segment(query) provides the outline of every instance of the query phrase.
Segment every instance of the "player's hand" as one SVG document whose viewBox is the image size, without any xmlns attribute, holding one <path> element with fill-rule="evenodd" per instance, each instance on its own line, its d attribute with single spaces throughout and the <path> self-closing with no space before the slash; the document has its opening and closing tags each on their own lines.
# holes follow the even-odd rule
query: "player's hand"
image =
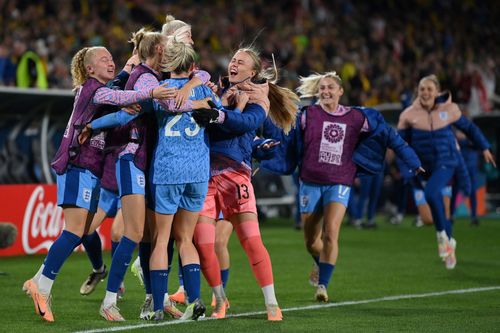
<svg viewBox="0 0 500 333">
<path fill-rule="evenodd" d="M 280 141 L 277 141 L 273 139 L 269 139 L 268 141 L 263 144 L 258 146 L 257 148 L 262 148 L 260 149 L 268 150 L 280 144 Z"/>
<path fill-rule="evenodd" d="M 237 93 L 237 89 L 236 87 L 232 87 L 225 91 L 223 95 L 221 97 L 221 102 L 223 106 L 227 106 L 234 105 L 235 100 L 235 96 Z"/>
<path fill-rule="evenodd" d="M 141 112 L 141 108 L 140 104 L 136 103 L 135 104 L 131 104 L 127 106 L 123 107 L 123 110 L 129 114 L 131 115 L 135 115 Z"/>
<path fill-rule="evenodd" d="M 133 70 L 134 67 L 140 64 L 140 60 L 137 54 L 136 50 L 134 50 L 134 52 L 132 56 L 128 59 L 123 69 L 125 71 L 129 73 Z"/>
<path fill-rule="evenodd" d="M 175 87 L 167 88 L 167 87 L 169 83 L 165 82 L 152 90 L 152 97 L 156 99 L 174 99 L 177 95 L 178 91 Z"/>
<path fill-rule="evenodd" d="M 82 130 L 78 137 L 78 142 L 81 146 L 83 144 L 91 137 L 92 133 L 92 128 L 90 123 L 88 123 Z"/>
<path fill-rule="evenodd" d="M 214 94 L 219 95 L 219 86 L 216 84 L 210 81 L 208 81 L 205 85 L 209 88 L 211 89 Z"/>
<path fill-rule="evenodd" d="M 208 103 L 209 99 L 210 100 L 212 99 L 209 97 L 204 99 L 198 100 L 193 100 L 192 103 L 192 108 L 195 109 L 210 109 L 211 107 Z"/>
<path fill-rule="evenodd" d="M 192 112 L 192 115 L 196 122 L 201 126 L 205 127 L 212 123 L 219 123 L 219 116 L 221 111 L 211 108 L 209 109 L 197 109 Z"/>
<path fill-rule="evenodd" d="M 486 162 L 489 163 L 491 163 L 496 169 L 496 163 L 495 159 L 493 155 L 489 149 L 485 149 L 484 151 L 483 149 L 483 156 Z"/>
<path fill-rule="evenodd" d="M 175 98 L 176 108 L 177 109 L 179 109 L 185 102 L 189 97 L 191 94 L 192 89 L 189 84 L 187 84 L 177 91 L 177 94 Z"/>
<path fill-rule="evenodd" d="M 248 94 L 242 91 L 238 90 L 236 94 L 235 95 L 235 100 L 236 106 L 239 110 L 243 111 L 247 104 L 249 100 L 249 98 Z"/>
</svg>

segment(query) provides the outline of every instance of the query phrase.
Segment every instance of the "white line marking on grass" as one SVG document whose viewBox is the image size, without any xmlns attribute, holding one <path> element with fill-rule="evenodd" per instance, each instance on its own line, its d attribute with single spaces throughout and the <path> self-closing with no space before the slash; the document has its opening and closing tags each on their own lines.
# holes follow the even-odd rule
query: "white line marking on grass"
<svg viewBox="0 0 500 333">
<path fill-rule="evenodd" d="M 401 295 L 389 296 L 371 299 L 355 301 L 347 301 L 335 303 L 331 303 L 320 305 L 315 305 L 287 308 L 282 309 L 282 312 L 287 312 L 307 310 L 323 309 L 327 308 L 380 302 L 422 298 L 433 297 L 446 295 L 482 292 L 496 290 L 500 290 L 500 286 L 490 286 L 492 287 L 475 288 L 454 290 L 417 294 Z M 183 321 L 175 320 L 156 323 L 150 323 L 113 327 L 102 328 L 75 332 L 73 333 L 88 333 L 111 332 L 130 330 L 149 327 L 158 327 L 190 323 L 194 321 Z M 254 312 L 250 312 L 235 314 L 229 314 L 225 317 L 227 318 L 248 317 L 258 315 L 267 314 L 267 311 L 256 311 Z M 198 321 L 215 320 L 211 318 L 205 318 Z"/>
</svg>

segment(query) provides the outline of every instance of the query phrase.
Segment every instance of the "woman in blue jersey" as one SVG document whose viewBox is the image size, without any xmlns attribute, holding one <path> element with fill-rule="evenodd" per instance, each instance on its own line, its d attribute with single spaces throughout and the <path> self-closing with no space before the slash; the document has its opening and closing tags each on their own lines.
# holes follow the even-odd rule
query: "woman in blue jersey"
<svg viewBox="0 0 500 333">
<path fill-rule="evenodd" d="M 283 154 L 262 163 L 260 166 L 271 171 L 292 173 L 298 163 L 300 174 L 300 209 L 303 222 L 306 247 L 319 267 L 319 279 L 315 295 L 316 301 L 328 302 L 327 287 L 333 273 L 338 255 L 338 241 L 341 223 L 346 212 L 352 184 L 356 175 L 382 173 L 386 147 L 392 148 L 398 155 L 402 156 L 413 172 L 420 170 L 420 163 L 415 154 L 393 129 L 387 125 L 378 111 L 359 107 L 342 106 L 338 103 L 344 91 L 340 77 L 334 71 L 323 74 L 314 74 L 302 79 L 298 91 L 303 97 L 318 96 L 318 104 L 306 107 L 298 118 L 298 123 L 293 133 L 287 137 L 283 137 L 270 126 L 265 131 L 269 131 L 271 136 L 282 141 Z M 291 147 L 295 146 L 295 150 L 286 147 Z"/>
<path fill-rule="evenodd" d="M 445 265 L 447 269 L 453 269 L 456 264 L 456 241 L 453 237 L 451 221 L 446 217 L 442 196 L 442 189 L 446 187 L 460 165 L 460 153 L 452 127 L 458 127 L 482 151 L 485 161 L 496 166 L 494 158 L 489 149 L 490 145 L 479 129 L 474 124 L 464 117 L 456 104 L 451 102 L 451 97 L 449 93 L 440 95 L 440 85 L 435 75 L 430 75 L 421 79 L 418 86 L 418 95 L 412 105 L 401 114 L 398 124 L 399 133 L 416 151 L 427 173 L 418 177 L 417 184 L 424 192 L 425 198 L 431 209 L 433 221 L 437 232 L 438 246 L 440 254 L 445 252 Z"/>
<path fill-rule="evenodd" d="M 155 104 L 156 115 L 158 126 L 157 141 L 153 150 L 149 178 L 150 205 L 154 210 L 152 233 L 154 246 L 149 263 L 152 295 L 154 307 L 152 316 L 156 320 L 163 319 L 164 296 L 166 292 L 168 272 L 167 247 L 172 225 L 176 226 L 174 232 L 184 264 L 183 270 L 186 287 L 191 304 L 186 311 L 185 318 L 195 319 L 204 313 L 204 305 L 199 299 L 199 264 L 196 251 L 192 244 L 193 230 L 206 192 L 208 176 L 208 139 L 204 133 L 204 129 L 199 127 L 188 112 L 173 113 L 168 110 L 175 110 L 175 103 L 170 101 L 166 104 Z M 160 83 L 178 89 L 188 82 L 194 69 L 195 53 L 192 46 L 173 41 L 165 46 L 162 58 L 162 69 L 171 71 L 171 78 Z M 138 116 L 130 116 L 122 111 L 89 124 L 93 128 L 109 127 L 135 120 Z M 190 111 L 188 105 L 198 107 L 208 106 L 205 101 L 200 102 L 203 98 L 212 96 L 211 90 L 205 86 L 197 86 L 192 96 L 183 106 L 182 111 Z M 205 162 L 207 166 L 205 173 L 200 165 Z"/>
<path fill-rule="evenodd" d="M 115 65 L 111 55 L 105 47 L 93 47 L 80 50 L 72 59 L 71 72 L 77 93 L 72 114 L 70 118 L 59 149 L 52 163 L 52 167 L 57 172 L 58 198 L 58 205 L 63 207 L 65 218 L 65 229 L 51 247 L 41 268 L 35 277 L 25 282 L 23 288 L 33 299 L 37 313 L 46 321 L 54 321 L 51 306 L 51 290 L 55 279 L 65 261 L 79 242 L 91 222 L 96 209 L 104 158 L 105 133 L 96 133 L 85 144 L 76 140 L 85 124 L 98 116 L 110 111 L 105 109 L 103 105 L 127 105 L 156 97 L 166 97 L 171 96 L 171 91 L 162 87 L 147 90 L 133 91 L 121 91 L 113 90 L 105 86 L 108 81 L 113 79 L 115 74 Z"/>
<path fill-rule="evenodd" d="M 293 92 L 275 85 L 276 72 L 264 71 L 258 53 L 251 48 L 242 48 L 234 54 L 228 66 L 228 77 L 229 85 L 222 96 L 222 100 L 227 109 L 210 111 L 208 119 L 200 112 L 195 112 L 195 118 L 203 124 L 217 123 L 209 126 L 210 140 L 210 179 L 208 192 L 195 233 L 195 243 L 200 254 L 203 272 L 214 292 L 216 301 L 213 317 L 224 318 L 226 306 L 222 285 L 220 270 L 214 246 L 215 240 L 215 223 L 221 210 L 224 217 L 233 223 L 235 230 L 251 264 L 252 270 L 263 292 L 269 320 L 274 321 L 283 319 L 275 294 L 271 261 L 260 234 L 254 192 L 250 179 L 252 146 L 257 130 L 268 116 L 277 124 L 288 131 L 294 123 L 297 97 Z"/>
<path fill-rule="evenodd" d="M 151 127 L 151 118 L 144 112 L 136 116 L 129 116 L 134 119 L 130 123 L 114 129 L 109 133 L 108 146 L 113 152 L 116 162 L 116 175 L 124 220 L 124 234 L 117 247 L 113 257 L 107 284 L 106 294 L 100 309 L 101 316 L 107 320 L 114 321 L 120 321 L 124 320 L 116 306 L 117 294 L 136 246 L 142 240 L 145 223 L 145 193 L 148 150 L 154 137 L 151 132 L 154 128 L 148 132 L 148 127 Z M 147 32 L 142 29 L 133 35 L 133 40 L 142 63 L 134 68 L 124 88 L 133 90 L 152 89 L 159 86 L 160 72 L 163 68 L 163 55 L 166 44 L 166 37 L 160 33 Z M 106 119 L 113 118 L 116 114 L 112 114 L 105 117 L 98 119 L 87 125 L 87 129 L 94 130 L 106 127 Z M 152 109 L 152 103 L 142 105 L 143 109 Z M 180 311 L 176 311 L 180 317 Z"/>
<path fill-rule="evenodd" d="M 192 242 L 195 226 L 206 195 L 209 175 L 209 153 L 208 138 L 203 127 L 198 126 L 190 112 L 172 113 L 159 108 L 156 113 L 159 125 L 158 142 L 154 151 L 150 177 L 152 202 L 155 213 L 155 231 L 153 237 L 154 247 L 151 254 L 150 265 L 151 271 L 162 271 L 162 280 L 152 284 L 156 318 L 159 314 L 156 302 L 162 302 L 168 283 L 168 263 L 167 256 L 170 234 L 173 234 L 182 262 L 183 280 L 189 303 L 182 319 L 196 319 L 205 313 L 205 307 L 200 298 L 200 267 L 198 254 Z M 174 40 L 167 47 L 166 59 L 171 78 L 164 81 L 168 85 L 179 89 L 188 83 L 195 68 L 196 53 L 191 46 Z M 191 101 L 209 98 L 219 104 L 218 100 L 207 86 L 201 85 L 193 89 L 190 97 Z"/>
</svg>

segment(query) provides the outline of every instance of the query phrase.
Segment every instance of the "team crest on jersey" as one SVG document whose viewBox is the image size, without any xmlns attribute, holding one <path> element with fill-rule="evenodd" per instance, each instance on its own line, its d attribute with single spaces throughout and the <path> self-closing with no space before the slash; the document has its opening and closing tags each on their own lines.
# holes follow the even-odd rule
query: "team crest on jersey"
<svg viewBox="0 0 500 333">
<path fill-rule="evenodd" d="M 448 113 L 446 111 L 442 111 L 440 112 L 439 113 L 439 118 L 444 121 L 448 119 Z"/>
<path fill-rule="evenodd" d="M 83 188 L 82 194 L 82 198 L 84 202 L 90 202 L 92 196 L 92 192 L 91 190 L 87 188 Z"/>
<path fill-rule="evenodd" d="M 144 175 L 137 175 L 137 184 L 142 188 L 146 187 L 145 186 L 145 179 Z"/>
</svg>

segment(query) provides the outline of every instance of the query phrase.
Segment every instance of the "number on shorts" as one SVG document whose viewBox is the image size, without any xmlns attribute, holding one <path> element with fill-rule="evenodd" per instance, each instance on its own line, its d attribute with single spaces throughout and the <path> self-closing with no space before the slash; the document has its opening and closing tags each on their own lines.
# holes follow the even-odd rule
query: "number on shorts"
<svg viewBox="0 0 500 333">
<path fill-rule="evenodd" d="M 242 185 L 237 185 L 238 193 L 238 199 L 248 199 L 249 197 L 248 186 L 245 184 L 240 184 Z"/>
<path fill-rule="evenodd" d="M 165 127 L 165 136 L 170 136 L 174 137 L 181 136 L 181 135 L 180 131 L 174 130 L 171 128 L 181 119 L 182 115 L 180 114 L 174 116 L 171 120 L 169 120 Z M 185 128 L 184 131 L 186 135 L 191 137 L 197 135 L 200 130 L 200 128 L 193 118 L 191 116 L 190 121 L 194 124 L 194 128 L 193 129 L 189 128 Z"/>
</svg>

